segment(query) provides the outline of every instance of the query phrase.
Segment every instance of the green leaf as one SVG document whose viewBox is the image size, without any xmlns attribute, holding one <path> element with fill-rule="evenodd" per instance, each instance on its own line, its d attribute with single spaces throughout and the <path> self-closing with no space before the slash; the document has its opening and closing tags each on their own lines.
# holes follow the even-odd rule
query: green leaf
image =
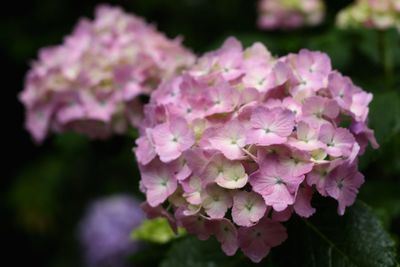
<svg viewBox="0 0 400 267">
<path fill-rule="evenodd" d="M 368 170 L 376 172 L 380 177 L 385 175 L 388 176 L 396 175 L 400 170 L 400 107 L 400 95 L 395 91 L 375 93 L 374 98 L 370 106 L 369 123 L 369 127 L 375 131 L 375 135 L 380 145 L 380 149 L 376 150 L 369 148 L 365 154 L 361 157 L 359 167 L 362 170 L 368 168 Z M 372 164 L 376 164 L 373 167 Z"/>
<path fill-rule="evenodd" d="M 398 188 L 400 188 L 400 180 L 396 178 L 392 180 L 385 178 L 387 179 L 371 179 L 363 186 L 359 197 L 369 204 L 382 221 L 386 229 L 390 229 L 391 224 L 396 218 L 400 218 L 400 197 L 398 193 Z"/>
<path fill-rule="evenodd" d="M 160 267 L 211 267 L 226 266 L 222 264 L 228 259 L 221 250 L 218 244 L 215 240 L 202 241 L 198 240 L 194 237 L 189 237 L 191 238 L 186 238 L 174 244 L 169 251 L 165 260 L 161 263 Z"/>
<path fill-rule="evenodd" d="M 138 266 L 142 267 L 147 266 L 159 266 L 161 261 L 164 259 L 165 255 L 168 250 L 170 244 L 166 244 L 162 245 L 158 244 L 146 244 L 148 245 L 142 247 L 142 249 L 128 256 L 128 260 L 129 264 L 128 266 L 132 266 L 136 267 Z"/>
<path fill-rule="evenodd" d="M 383 227 L 381 223 L 366 204 L 357 201 L 355 205 L 347 210 L 345 215 L 341 217 L 336 214 L 330 205 L 318 207 L 318 213 L 309 220 L 304 220 L 298 219 L 291 222 L 288 228 L 289 238 L 279 249 L 278 254 L 283 255 L 275 259 L 283 259 L 282 266 L 288 267 L 293 266 L 300 267 L 304 266 L 311 267 L 329 266 L 340 267 L 394 267 L 399 265 L 396 262 L 395 244 Z M 289 257 L 282 257 L 284 255 L 292 255 Z"/>
<path fill-rule="evenodd" d="M 136 240 L 140 240 L 154 243 L 163 244 L 167 243 L 174 239 L 184 236 L 186 233 L 183 228 L 178 228 L 178 234 L 175 234 L 171 228 L 168 222 L 165 218 L 157 218 L 150 220 L 146 220 L 136 229 L 132 231 L 131 235 L 132 239 Z"/>
<path fill-rule="evenodd" d="M 384 93 L 378 93 L 374 95 L 374 98 L 371 104 L 370 119 L 370 126 L 374 129 L 377 138 L 380 143 L 390 140 L 392 136 L 400 131 L 400 97 L 398 93 L 394 91 L 390 92 Z"/>
<path fill-rule="evenodd" d="M 280 265 L 276 265 L 272 262 L 270 257 L 268 257 L 260 264 L 253 263 L 239 251 L 233 256 L 226 256 L 222 251 L 219 243 L 213 238 L 206 241 L 202 241 L 192 236 L 176 241 L 167 253 L 166 257 L 160 266 L 163 267 L 252 267 L 256 266 L 271 267 L 277 267 Z"/>
</svg>

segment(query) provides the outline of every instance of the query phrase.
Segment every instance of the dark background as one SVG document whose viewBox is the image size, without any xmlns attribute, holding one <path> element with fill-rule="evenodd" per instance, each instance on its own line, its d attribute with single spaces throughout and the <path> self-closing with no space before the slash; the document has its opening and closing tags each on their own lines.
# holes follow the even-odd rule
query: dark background
<svg viewBox="0 0 400 267">
<path fill-rule="evenodd" d="M 40 47 L 62 43 L 63 36 L 70 33 L 80 16 L 93 17 L 94 8 L 100 1 L 66 0 L 31 0 L 9 2 L 1 8 L 0 34 L 0 57 L 2 65 L 3 117 L 2 131 L 4 167 L 0 188 L 1 235 L 5 249 L 3 262 L 8 262 L 13 266 L 78 266 L 80 255 L 76 240 L 76 225 L 88 201 L 98 196 L 119 192 L 137 193 L 138 174 L 131 150 L 134 143 L 132 138 L 116 137 L 107 142 L 88 140 L 84 137 L 68 134 L 49 138 L 40 146 L 34 144 L 29 135 L 23 128 L 24 111 L 16 96 L 23 88 L 24 76 Z M 247 45 L 255 41 L 263 41 L 274 54 L 283 55 L 289 52 L 295 52 L 304 47 L 326 51 L 331 56 L 334 67 L 351 77 L 366 90 L 376 93 L 371 109 L 371 124 L 376 130 L 378 140 L 383 147 L 377 152 L 368 152 L 361 163 L 361 167 L 367 178 L 367 184 L 363 188 L 360 197 L 373 207 L 393 236 L 399 235 L 400 215 L 399 193 L 400 185 L 400 119 L 399 80 L 393 73 L 399 70 L 399 40 L 397 32 L 390 32 L 382 39 L 377 31 L 340 31 L 334 28 L 334 17 L 338 10 L 347 5 L 350 1 L 343 0 L 329 1 L 327 18 L 322 26 L 288 32 L 283 31 L 265 32 L 257 29 L 256 1 L 238 0 L 128 0 L 122 1 L 110 1 L 109 4 L 122 6 L 126 11 L 142 16 L 170 37 L 184 36 L 184 44 L 198 54 L 219 46 L 227 36 L 234 35 Z M 390 54 L 390 65 L 385 67 L 382 58 L 382 48 Z"/>
</svg>

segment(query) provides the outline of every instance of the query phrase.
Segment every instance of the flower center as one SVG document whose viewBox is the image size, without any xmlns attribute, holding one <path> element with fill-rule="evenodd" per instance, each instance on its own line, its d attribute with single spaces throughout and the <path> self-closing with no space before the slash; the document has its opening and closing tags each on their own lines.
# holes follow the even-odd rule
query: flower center
<svg viewBox="0 0 400 267">
<path fill-rule="evenodd" d="M 213 196 L 212 197 L 213 201 L 218 202 L 219 200 L 219 196 L 215 195 Z"/>
<path fill-rule="evenodd" d="M 338 188 L 341 189 L 345 186 L 344 185 L 343 180 L 345 179 L 340 179 L 337 183 Z"/>
<path fill-rule="evenodd" d="M 245 207 L 248 211 L 251 211 L 252 207 L 253 207 L 253 203 L 247 203 L 246 202 Z"/>
<path fill-rule="evenodd" d="M 285 184 L 285 183 L 281 177 L 275 177 L 276 180 L 275 183 L 280 185 L 281 184 Z"/>
</svg>

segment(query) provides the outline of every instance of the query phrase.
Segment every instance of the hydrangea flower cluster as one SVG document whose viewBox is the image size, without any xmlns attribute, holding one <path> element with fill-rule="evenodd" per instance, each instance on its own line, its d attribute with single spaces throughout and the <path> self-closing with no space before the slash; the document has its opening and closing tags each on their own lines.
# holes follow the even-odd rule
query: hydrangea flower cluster
<svg viewBox="0 0 400 267">
<path fill-rule="evenodd" d="M 289 29 L 298 28 L 304 26 L 312 26 L 317 25 L 322 22 L 325 12 L 325 6 L 322 0 L 260 0 L 259 5 L 259 18 L 258 23 L 260 28 L 265 29 Z"/>
<path fill-rule="evenodd" d="M 340 27 L 344 28 L 353 27 L 358 27 L 362 26 L 368 28 L 374 28 L 382 30 L 390 28 L 396 28 L 400 30 L 400 0 L 358 0 L 351 5 L 340 12 L 337 17 L 337 23 Z"/>
<path fill-rule="evenodd" d="M 145 108 L 146 117 L 140 128 L 141 135 L 137 142 L 136 155 L 141 171 L 141 189 L 146 195 L 148 201 L 142 205 L 149 217 L 164 216 L 175 227 L 180 225 L 203 241 L 213 235 L 218 239 L 226 255 L 233 255 L 239 247 L 253 262 L 259 262 L 268 254 L 271 248 L 280 245 L 288 236 L 281 222 L 289 219 L 293 213 L 306 218 L 317 212 L 311 203 L 314 193 L 338 200 L 338 214 L 344 214 L 346 208 L 354 203 L 358 190 L 364 181 L 364 177 L 357 169 L 357 157 L 364 152 L 368 142 L 377 147 L 373 131 L 367 127 L 368 105 L 372 99 L 372 95 L 355 86 L 349 78 L 332 69 L 330 59 L 326 54 L 305 50 L 279 58 L 274 58 L 262 44 L 257 43 L 243 51 L 241 44 L 235 39 L 229 38 L 219 50 L 205 54 L 195 65 L 184 73 L 165 82 L 152 94 L 150 102 Z M 342 126 L 350 124 L 349 128 Z"/>
<path fill-rule="evenodd" d="M 112 266 L 117 267 L 122 267 L 126 266 L 126 259 L 128 255 L 139 250 L 141 246 L 139 242 L 130 240 L 130 232 L 141 224 L 145 217 L 136 200 L 129 196 L 125 195 L 116 195 L 100 199 L 92 203 L 89 207 L 81 222 L 79 231 L 81 244 L 83 248 L 87 266 L 92 267 Z"/>
<path fill-rule="evenodd" d="M 45 138 L 49 131 L 61 132 L 66 131 L 74 131 L 86 134 L 94 138 L 104 138 L 109 136 L 113 133 L 122 133 L 131 125 L 136 125 L 140 119 L 142 107 L 138 99 L 138 95 L 147 95 L 156 88 L 161 80 L 174 74 L 183 68 L 192 64 L 194 60 L 194 55 L 181 46 L 179 39 L 171 40 L 140 18 L 126 13 L 120 8 L 103 5 L 96 8 L 95 20 L 81 19 L 75 28 L 72 34 L 66 37 L 62 45 L 42 49 L 39 54 L 39 59 L 33 63 L 31 70 L 27 74 L 24 91 L 20 94 L 20 99 L 26 108 L 26 126 L 36 141 L 40 142 Z"/>
</svg>

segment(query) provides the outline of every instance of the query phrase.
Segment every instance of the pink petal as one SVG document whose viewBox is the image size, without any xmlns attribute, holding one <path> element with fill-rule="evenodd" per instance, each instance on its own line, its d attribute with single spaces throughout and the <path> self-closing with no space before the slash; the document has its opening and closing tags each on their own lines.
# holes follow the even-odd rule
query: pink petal
<svg viewBox="0 0 400 267">
<path fill-rule="evenodd" d="M 337 167 L 331 172 L 327 178 L 326 185 L 326 190 L 329 195 L 339 201 L 338 212 L 341 215 L 343 215 L 346 207 L 352 205 L 354 202 L 359 188 L 364 182 L 364 176 L 356 170 L 356 164 L 351 164 L 345 163 Z"/>
<path fill-rule="evenodd" d="M 25 125 L 27 129 L 32 135 L 35 140 L 35 141 L 39 143 L 43 141 L 49 129 L 50 120 L 53 108 L 49 105 L 43 105 L 45 106 L 40 106 L 31 110 L 27 110 L 27 117 L 25 123 Z"/>
<path fill-rule="evenodd" d="M 288 221 L 291 217 L 293 213 L 293 206 L 288 206 L 285 210 L 281 211 L 278 211 L 274 210 L 273 209 L 271 218 L 275 221 L 281 222 L 285 222 Z"/>
<path fill-rule="evenodd" d="M 313 193 L 313 189 L 310 187 L 305 185 L 301 185 L 297 193 L 296 199 L 294 205 L 294 209 L 296 213 L 302 217 L 306 217 L 307 218 L 314 214 L 316 210 L 311 206 L 311 202 Z"/>
<path fill-rule="evenodd" d="M 190 234 L 194 234 L 195 235 L 201 240 L 206 240 L 209 238 L 212 233 L 211 229 L 207 226 L 207 219 L 206 219 L 200 215 L 185 216 L 182 209 L 178 209 L 175 213 L 175 217 L 177 218 L 178 224 L 186 229 Z"/>
<path fill-rule="evenodd" d="M 268 206 L 272 206 L 274 210 L 278 211 L 282 211 L 288 207 L 288 205 L 290 205 L 294 203 L 294 196 L 289 192 L 288 188 L 284 185 L 276 184 L 277 185 L 273 186 L 273 191 L 269 194 L 264 194 L 263 197 L 265 202 Z"/>
<path fill-rule="evenodd" d="M 202 199 L 202 205 L 207 215 L 208 215 L 213 219 L 220 219 L 224 217 L 227 211 L 232 205 L 232 199 L 228 192 L 222 188 L 214 184 L 210 184 L 206 189 L 203 194 Z"/>
<path fill-rule="evenodd" d="M 251 125 L 251 129 L 248 130 L 246 137 L 246 143 L 251 144 L 264 145 L 281 144 L 287 141 L 287 137 L 292 133 L 294 126 L 294 115 L 291 111 L 278 108 L 270 110 L 266 108 L 260 107 L 254 110 L 250 121 Z"/>
<path fill-rule="evenodd" d="M 172 172 L 172 167 L 162 163 L 157 160 L 155 160 L 146 166 L 140 165 L 140 167 L 142 178 L 142 183 L 146 191 L 147 201 L 153 208 L 164 202 L 168 197 L 174 193 L 177 187 L 177 182 Z"/>
<path fill-rule="evenodd" d="M 216 182 L 219 186 L 230 189 L 241 188 L 247 183 L 248 177 L 243 166 L 240 161 L 232 161 L 227 159 L 221 154 L 217 154 L 212 157 L 209 164 L 206 167 L 201 175 L 204 184 Z"/>
<path fill-rule="evenodd" d="M 165 162 L 169 162 L 178 158 L 183 152 L 191 147 L 194 143 L 194 136 L 192 132 L 188 127 L 186 122 L 182 119 L 177 119 L 172 121 L 161 124 L 157 126 L 151 131 L 152 137 L 154 141 L 155 150 L 160 157 L 161 161 Z"/>
<path fill-rule="evenodd" d="M 240 227 L 238 231 L 239 241 L 239 246 L 245 255 L 249 257 L 253 262 L 257 263 L 267 256 L 271 248 L 277 246 L 281 244 L 286 240 L 287 236 L 286 229 L 279 223 L 271 220 L 267 218 L 263 218 L 258 224 L 250 227 Z"/>
<path fill-rule="evenodd" d="M 258 222 L 264 215 L 267 208 L 263 199 L 261 196 L 252 192 L 240 191 L 234 194 L 233 201 L 232 216 L 233 220 L 237 225 L 244 226 L 251 226 Z"/>
<path fill-rule="evenodd" d="M 219 220 L 213 220 L 209 221 L 209 224 L 212 231 L 216 238 L 221 244 L 222 249 L 225 253 L 226 255 L 231 256 L 235 254 L 238 248 L 238 235 L 236 227 L 228 220 L 226 219 L 221 219 Z"/>
<path fill-rule="evenodd" d="M 151 138 L 150 134 L 145 134 L 147 135 L 143 135 L 136 140 L 136 143 L 137 147 L 134 151 L 138 162 L 143 165 L 146 165 L 153 160 L 156 155 L 152 141 L 149 139 Z"/>
<path fill-rule="evenodd" d="M 240 122 L 236 120 L 230 122 L 221 128 L 219 128 L 214 136 L 209 139 L 210 144 L 213 148 L 218 150 L 223 153 L 225 157 L 232 160 L 239 159 L 243 157 L 243 153 L 242 148 L 245 144 L 245 130 Z"/>
</svg>

